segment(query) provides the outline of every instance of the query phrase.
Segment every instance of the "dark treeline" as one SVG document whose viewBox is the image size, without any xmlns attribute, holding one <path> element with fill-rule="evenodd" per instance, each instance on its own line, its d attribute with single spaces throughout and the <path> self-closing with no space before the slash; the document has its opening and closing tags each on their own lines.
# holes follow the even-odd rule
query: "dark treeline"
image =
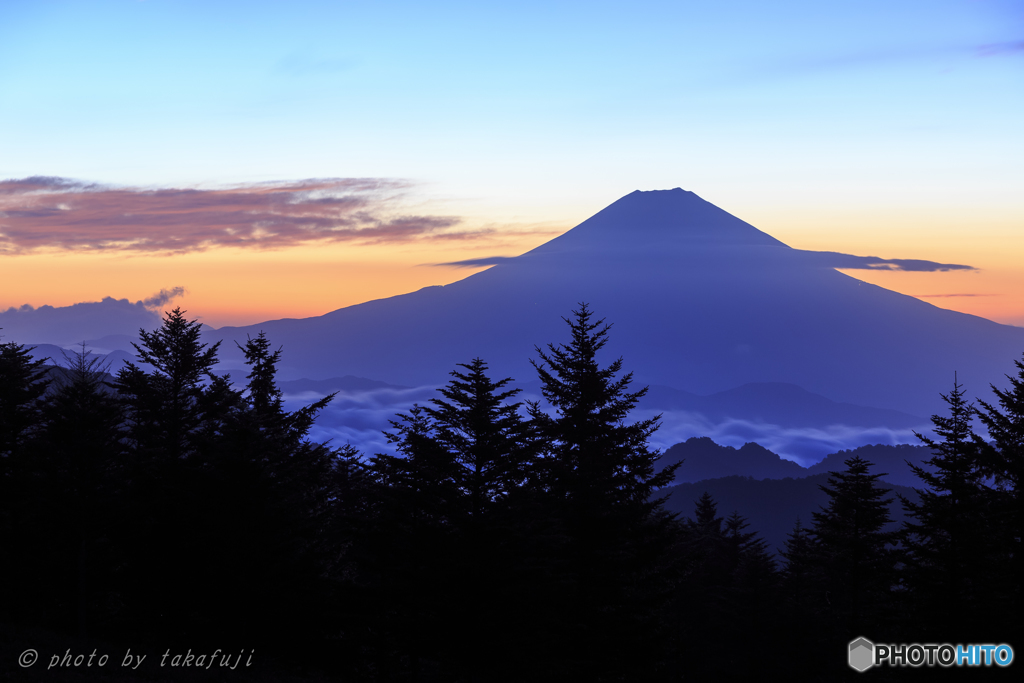
<svg viewBox="0 0 1024 683">
<path fill-rule="evenodd" d="M 671 481 L 675 466 L 657 470 L 648 441 L 659 422 L 627 420 L 644 390 L 634 391 L 619 359 L 604 367 L 596 361 L 610 330 L 583 305 L 568 322 L 570 342 L 536 349 L 544 403 L 519 403 L 508 379 L 492 380 L 481 358 L 459 366 L 437 398 L 396 417 L 388 434 L 394 453 L 369 456 L 307 438 L 314 420 L 331 396 L 295 412 L 286 411 L 274 376 L 281 353 L 262 334 L 242 345 L 249 371 L 241 391 L 216 370 L 218 346 L 199 343 L 200 326 L 175 309 L 157 331 L 139 333 L 138 360 L 111 377 L 83 352 L 58 371 L 16 343 L 0 344 L 0 620 L 15 627 L 145 647 L 256 649 L 280 669 L 316 670 L 343 681 L 702 680 L 757 675 L 776 668 L 806 678 L 830 679 L 847 669 L 845 644 L 861 635 L 878 642 L 1017 643 L 1020 604 L 1021 472 L 1024 443 L 1024 366 L 992 403 L 968 404 L 958 384 L 947 397 L 949 416 L 936 416 L 931 471 L 916 468 L 921 496 L 903 502 L 909 520 L 900 531 L 889 531 L 888 493 L 870 463 L 854 456 L 827 480 L 828 505 L 795 526 L 780 558 L 770 552 L 749 519 L 719 509 L 710 494 L 697 499 L 690 517 L 666 513 L 658 492 Z M 979 417 L 991 440 L 980 439 L 970 426 Z"/>
</svg>

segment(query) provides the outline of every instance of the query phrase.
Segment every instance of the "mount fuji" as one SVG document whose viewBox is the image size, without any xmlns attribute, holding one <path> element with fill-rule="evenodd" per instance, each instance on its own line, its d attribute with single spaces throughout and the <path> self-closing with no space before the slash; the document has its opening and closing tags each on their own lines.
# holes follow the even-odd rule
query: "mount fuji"
<svg viewBox="0 0 1024 683">
<path fill-rule="evenodd" d="M 281 378 L 323 379 L 351 374 L 400 385 L 441 385 L 456 366 L 479 356 L 489 364 L 493 378 L 535 379 L 529 359 L 536 356 L 535 346 L 568 341 L 564 318 L 586 301 L 597 316 L 612 324 L 606 362 L 620 356 L 639 384 L 658 384 L 705 396 L 755 382 L 793 385 L 835 401 L 920 415 L 944 411 L 939 395 L 952 389 L 954 372 L 973 396 L 1000 382 L 1024 349 L 1024 329 L 952 311 L 861 281 L 837 271 L 844 255 L 802 251 L 792 248 L 694 194 L 680 189 L 630 193 L 564 234 L 516 258 L 494 259 L 494 266 L 454 283 L 343 308 L 319 317 L 270 321 L 245 327 L 228 327 L 208 331 L 208 339 L 243 340 L 264 331 L 275 346 L 284 346 Z M 227 361 L 235 347 L 230 341 L 222 346 Z"/>
</svg>

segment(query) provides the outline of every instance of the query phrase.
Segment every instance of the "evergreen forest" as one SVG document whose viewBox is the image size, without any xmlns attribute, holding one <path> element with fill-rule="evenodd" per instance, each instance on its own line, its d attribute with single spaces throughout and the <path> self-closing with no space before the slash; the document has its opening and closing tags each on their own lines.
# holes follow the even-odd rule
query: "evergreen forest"
<svg viewBox="0 0 1024 683">
<path fill-rule="evenodd" d="M 919 497 L 901 500 L 907 521 L 893 532 L 888 505 L 893 498 L 871 462 L 853 456 L 822 485 L 829 502 L 809 519 L 798 520 L 778 556 L 759 537 L 756 521 L 721 509 L 708 493 L 694 501 L 690 516 L 666 512 L 663 495 L 678 465 L 660 468 L 649 442 L 659 420 L 630 420 L 644 389 L 635 387 L 624 358 L 600 364 L 611 328 L 583 303 L 566 320 L 566 339 L 536 347 L 533 362 L 544 400 L 520 401 L 510 378 L 492 377 L 484 358 L 465 359 L 431 401 L 393 417 L 389 453 L 361 453 L 346 445 L 311 441 L 310 429 L 332 396 L 289 412 L 275 376 L 283 352 L 264 335 L 238 342 L 248 365 L 244 379 L 218 372 L 218 344 L 202 344 L 199 323 L 175 308 L 155 331 L 140 331 L 136 361 L 113 375 L 83 352 L 64 359 L 34 360 L 29 346 L 0 343 L 0 600 L 0 672 L 40 680 L 317 680 L 350 681 L 705 681 L 779 674 L 799 680 L 831 680 L 849 673 L 846 644 L 860 636 L 882 643 L 1019 643 L 1024 451 L 1024 363 L 989 400 L 970 401 L 958 383 L 943 397 L 949 411 L 933 417 L 934 437 L 920 436 L 933 453 L 929 471 L 915 466 Z M 176 652 L 242 652 L 253 659 L 248 670 L 166 670 L 157 665 L 166 649 Z M 112 654 L 105 668 L 45 670 L 51 653 L 66 650 Z M 120 666 L 127 648 L 152 657 L 136 670 Z M 15 661 L 27 647 L 39 649 L 40 661 L 29 671 Z"/>
</svg>

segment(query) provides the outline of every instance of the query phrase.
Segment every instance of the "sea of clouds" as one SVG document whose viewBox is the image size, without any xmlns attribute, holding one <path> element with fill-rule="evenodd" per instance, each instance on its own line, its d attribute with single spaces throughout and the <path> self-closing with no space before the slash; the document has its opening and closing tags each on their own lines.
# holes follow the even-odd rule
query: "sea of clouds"
<svg viewBox="0 0 1024 683">
<path fill-rule="evenodd" d="M 912 429 L 869 428 L 834 425 L 825 427 L 805 428 L 734 419 L 712 421 L 702 414 L 683 411 L 660 411 L 648 408 L 634 410 L 630 420 L 639 421 L 661 414 L 660 428 L 650 438 L 650 447 L 662 450 L 693 437 L 708 436 L 720 444 L 738 448 L 748 442 L 754 442 L 805 467 L 812 465 L 831 453 L 870 444 L 919 444 Z M 426 386 L 414 388 L 385 388 L 356 392 L 339 392 L 318 418 L 309 436 L 316 441 L 329 441 L 335 446 L 350 444 L 367 457 L 380 453 L 395 453 L 384 432 L 395 432 L 390 422 L 397 420 L 396 414 L 408 412 L 415 404 L 429 405 L 431 399 L 442 398 L 436 387 Z M 285 394 L 286 409 L 295 410 L 324 397 L 320 392 Z M 525 391 L 516 397 L 517 401 L 539 401 L 544 408 L 542 397 L 530 391 Z"/>
</svg>

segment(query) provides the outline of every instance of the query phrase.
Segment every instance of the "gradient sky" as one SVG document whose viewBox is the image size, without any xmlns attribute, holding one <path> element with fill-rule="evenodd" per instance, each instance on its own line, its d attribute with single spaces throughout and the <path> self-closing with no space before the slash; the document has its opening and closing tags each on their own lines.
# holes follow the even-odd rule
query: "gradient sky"
<svg viewBox="0 0 1024 683">
<path fill-rule="evenodd" d="M 931 273 L 849 271 L 852 275 L 948 307 L 1024 326 L 1024 2 L 1017 0 L 810 2 L 671 2 L 417 3 L 116 1 L 85 3 L 6 0 L 0 4 L 0 181 L 42 176 L 65 179 L 45 190 L 8 183 L 0 209 L 0 306 L 63 305 L 110 296 L 141 300 L 165 287 L 188 288 L 181 305 L 213 326 L 319 314 L 342 306 L 461 278 L 473 271 L 428 265 L 476 257 L 519 254 L 578 223 L 631 190 L 684 187 L 796 248 L 974 265 L 979 271 Z M 300 198 L 304 213 L 281 228 L 281 197 Z M 240 227 L 230 217 L 267 210 L 277 220 Z M 310 189 L 308 179 L 356 179 Z"/>
</svg>

